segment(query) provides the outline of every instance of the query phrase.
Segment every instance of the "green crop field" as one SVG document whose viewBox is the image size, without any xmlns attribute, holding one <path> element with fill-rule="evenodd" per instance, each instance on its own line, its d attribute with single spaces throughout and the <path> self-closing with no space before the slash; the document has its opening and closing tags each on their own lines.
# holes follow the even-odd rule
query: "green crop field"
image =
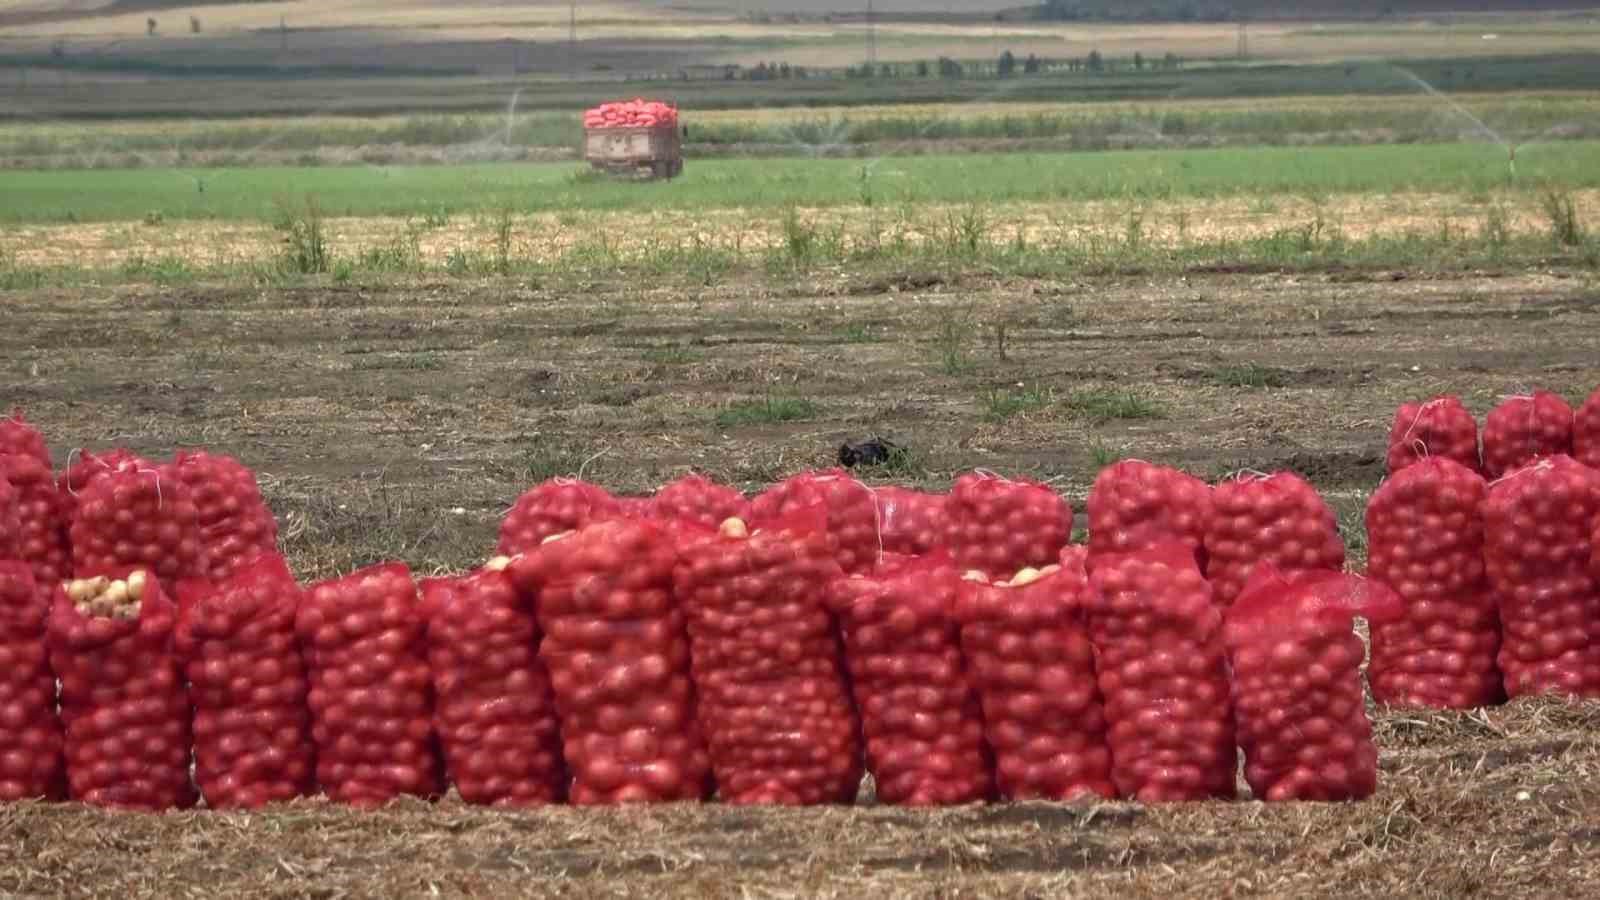
<svg viewBox="0 0 1600 900">
<path fill-rule="evenodd" d="M 693 163 L 680 180 L 637 184 L 593 178 L 572 163 L 320 168 L 257 167 L 244 169 L 0 172 L 0 220 L 15 223 L 135 220 L 153 213 L 169 219 L 270 219 L 278 203 L 313 198 L 329 215 L 404 216 L 439 210 L 461 212 L 508 207 L 517 211 L 707 209 L 737 207 L 821 207 L 868 202 L 898 205 L 932 203 L 1060 201 L 1261 195 L 1313 195 L 1418 191 L 1486 192 L 1518 185 L 1600 186 L 1600 141 L 1576 141 L 1524 147 L 1513 179 L 1505 149 L 1493 144 L 1464 144 L 1060 154 L 981 154 L 850 159 L 717 160 Z"/>
</svg>

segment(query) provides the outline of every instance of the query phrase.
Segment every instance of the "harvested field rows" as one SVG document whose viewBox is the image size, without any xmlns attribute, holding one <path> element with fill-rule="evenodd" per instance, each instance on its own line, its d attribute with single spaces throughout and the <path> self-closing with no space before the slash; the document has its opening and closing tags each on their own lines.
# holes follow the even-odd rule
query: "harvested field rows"
<svg viewBox="0 0 1600 900">
<path fill-rule="evenodd" d="M 290 554 L 310 576 L 399 553 L 419 567 L 468 565 L 488 551 L 499 515 L 530 481 L 583 468 L 587 475 L 623 491 L 643 491 L 692 466 L 747 487 L 829 459 L 840 441 L 875 431 L 910 442 L 918 462 L 902 476 L 933 483 L 971 466 L 1047 476 L 1079 500 L 1105 458 L 1131 454 L 1212 476 L 1245 468 L 1297 467 L 1352 512 L 1381 477 L 1384 436 L 1395 406 L 1405 400 L 1456 390 L 1480 413 L 1515 389 L 1539 384 L 1580 399 L 1600 380 L 1600 310 L 1590 283 L 1569 273 L 1447 276 L 1280 274 L 1061 280 L 959 278 L 911 270 L 872 275 L 825 271 L 780 282 L 746 277 L 705 288 L 667 280 L 649 287 L 588 278 L 535 287 L 500 281 L 437 281 L 361 286 L 63 289 L 8 296 L 10 327 L 0 342 L 12 386 L 7 401 L 22 404 L 63 447 L 125 444 L 144 453 L 192 443 L 241 456 L 267 476 L 269 501 L 289 518 Z M 726 415 L 732 406 L 774 398 L 806 401 L 805 416 Z"/>
</svg>

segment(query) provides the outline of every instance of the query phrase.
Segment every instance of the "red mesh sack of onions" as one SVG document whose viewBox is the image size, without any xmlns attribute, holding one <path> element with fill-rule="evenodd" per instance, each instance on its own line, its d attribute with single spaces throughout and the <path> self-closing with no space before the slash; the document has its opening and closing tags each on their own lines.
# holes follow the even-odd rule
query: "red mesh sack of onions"
<svg viewBox="0 0 1600 900">
<path fill-rule="evenodd" d="M 1246 474 L 1219 484 L 1213 491 L 1213 516 L 1204 542 L 1209 561 L 1206 575 L 1212 583 L 1217 602 L 1227 607 L 1238 597 L 1258 563 L 1269 563 L 1282 572 L 1342 570 L 1346 554 L 1335 514 L 1312 485 L 1294 473 L 1282 472 L 1268 476 Z"/>
<path fill-rule="evenodd" d="M 0 476 L 0 561 L 21 559 L 22 534 L 19 503 L 16 490 L 6 478 Z"/>
<path fill-rule="evenodd" d="M 46 644 L 46 627 L 54 588 L 37 584 L 27 564 L 7 560 L 0 563 L 0 803 L 30 799 L 58 800 L 66 795 L 62 728 L 56 712 L 56 678 L 49 665 Z"/>
<path fill-rule="evenodd" d="M 0 524 L 0 544 L 9 536 L 15 537 L 15 546 L 10 552 L 0 548 L 0 559 L 18 559 L 28 563 L 38 584 L 52 587 L 71 574 L 71 554 L 68 533 L 68 506 L 48 464 L 30 455 L 18 454 L 0 454 L 0 495 L 12 493 L 17 514 L 16 524 Z M 0 496 L 0 511 L 7 507 L 6 500 Z"/>
<path fill-rule="evenodd" d="M 1597 521 L 1591 541 L 1591 573 L 1596 580 L 1600 582 L 1600 521 Z"/>
<path fill-rule="evenodd" d="M 740 492 L 731 487 L 719 484 L 699 475 L 691 474 L 664 485 L 650 498 L 649 509 L 651 516 L 667 520 L 678 519 L 695 523 L 709 529 L 714 529 L 728 518 L 748 516 L 748 501 Z"/>
<path fill-rule="evenodd" d="M 148 811 L 190 807 L 196 799 L 190 779 L 190 703 L 172 643 L 177 611 L 149 570 L 141 569 L 69 582 L 57 591 L 49 617 L 47 636 L 51 666 L 60 680 L 60 704 L 70 797 L 92 805 Z"/>
<path fill-rule="evenodd" d="M 1542 460 L 1493 484 L 1484 507 L 1487 570 L 1498 604 L 1502 633 L 1499 661 L 1508 697 L 1547 693 L 1600 698 L 1600 589 L 1591 566 L 1593 529 L 1600 514 L 1600 473 L 1562 455 Z"/>
<path fill-rule="evenodd" d="M 908 555 L 925 555 L 944 545 L 947 495 L 922 492 L 894 486 L 878 487 L 874 492 L 878 508 L 884 553 Z"/>
<path fill-rule="evenodd" d="M 1369 501 L 1365 517 L 1369 548 L 1368 574 L 1399 594 L 1404 608 L 1395 621 L 1371 625 L 1371 658 L 1367 673 L 1375 701 L 1390 705 L 1463 710 L 1498 703 L 1504 696 L 1496 656 L 1500 646 L 1500 624 L 1484 568 L 1483 506 L 1488 490 L 1484 479 L 1468 467 L 1444 457 L 1428 457 L 1387 479 Z"/>
<path fill-rule="evenodd" d="M 1085 545 L 1068 545 L 1061 550 L 1058 556 L 1058 564 L 1063 568 L 1075 573 L 1083 573 L 1086 578 L 1089 551 Z"/>
<path fill-rule="evenodd" d="M 0 455 L 15 454 L 29 457 L 41 463 L 48 469 L 52 463 L 46 440 L 39 430 L 26 421 L 21 410 L 17 409 L 8 416 L 0 419 Z"/>
<path fill-rule="evenodd" d="M 1481 467 L 1477 421 L 1456 396 L 1444 396 L 1422 403 L 1406 403 L 1398 408 L 1389 434 L 1386 461 L 1388 473 L 1392 475 L 1422 459 L 1436 457 L 1451 459 L 1474 471 Z"/>
<path fill-rule="evenodd" d="M 874 775 L 878 800 L 889 804 L 920 806 L 949 805 L 983 801 L 993 794 L 992 764 L 984 744 L 982 712 L 964 669 L 955 611 L 960 583 L 958 572 L 947 557 L 914 558 L 887 554 L 872 574 L 857 574 L 833 581 L 828 599 L 840 615 L 853 694 L 859 706 L 865 740 L 867 768 Z"/>
<path fill-rule="evenodd" d="M 1089 548 L 1091 569 L 1099 555 L 1128 553 L 1176 542 L 1187 544 L 1192 548 L 1202 572 L 1206 571 L 1207 561 L 1204 545 L 1212 514 L 1211 488 L 1200 480 L 1180 471 L 1137 460 L 1124 460 L 1102 470 L 1096 479 L 1087 502 L 1090 536 Z"/>
<path fill-rule="evenodd" d="M 538 655 L 548 671 L 561 728 L 563 755 L 572 775 L 570 797 L 573 804 L 596 805 L 702 800 L 709 794 L 710 761 L 697 723 L 684 618 L 672 595 L 672 578 L 677 556 L 670 534 L 657 522 L 613 519 L 549 541 L 512 562 L 507 572 L 522 595 L 537 598 L 538 624 L 543 633 Z"/>
<path fill-rule="evenodd" d="M 647 497 L 615 496 L 617 512 L 617 517 L 626 518 L 651 518 L 655 516 L 652 498 Z"/>
<path fill-rule="evenodd" d="M 1600 389 L 1597 389 L 1582 405 L 1574 416 L 1574 455 L 1578 462 L 1600 471 Z"/>
<path fill-rule="evenodd" d="M 137 459 L 127 459 L 95 474 L 78 490 L 69 532 L 72 548 L 74 573 L 81 576 L 103 574 L 134 567 L 145 567 L 169 585 L 187 578 L 204 577 L 210 569 L 199 529 L 199 511 L 190 487 L 167 467 L 151 467 Z"/>
<path fill-rule="evenodd" d="M 1542 457 L 1573 453 L 1574 414 L 1569 404 L 1561 397 L 1548 391 L 1539 390 L 1530 395 L 1509 397 L 1487 415 L 1483 430 L 1483 472 L 1490 480 L 1498 479 Z"/>
<path fill-rule="evenodd" d="M 1349 801 L 1368 797 L 1376 790 L 1378 754 L 1365 708 L 1360 668 L 1366 650 L 1353 628 L 1355 615 L 1374 623 L 1400 616 L 1403 601 L 1383 584 L 1336 572 L 1281 573 L 1269 564 L 1259 569 L 1244 592 L 1226 613 L 1224 632 L 1233 678 L 1234 719 L 1239 742 L 1246 756 L 1245 777 L 1256 797 L 1268 801 Z"/>
<path fill-rule="evenodd" d="M 80 449 L 70 455 L 67 468 L 61 473 L 58 485 L 65 497 L 69 515 L 75 510 L 77 494 L 86 488 L 89 483 L 100 475 L 131 467 L 140 470 L 153 470 L 157 468 L 156 464 L 125 448 L 114 448 L 100 453 Z"/>
<path fill-rule="evenodd" d="M 675 574 L 675 590 L 687 614 L 700 722 L 705 733 L 721 799 L 734 804 L 809 805 L 852 801 L 862 775 L 860 728 L 848 688 L 838 633 L 825 602 L 829 584 L 840 576 L 832 541 L 823 529 L 830 516 L 821 504 L 766 521 L 765 527 L 748 534 L 741 519 L 728 520 L 715 538 L 685 547 Z"/>
<path fill-rule="evenodd" d="M 1027 567 L 1041 567 L 1056 563 L 1060 550 L 1070 542 L 1073 514 L 1067 502 L 1050 487 L 1033 481 L 1004 479 L 987 473 L 969 473 L 956 479 L 945 507 L 946 544 L 957 564 L 966 570 L 979 570 L 992 577 L 1006 576 Z"/>
<path fill-rule="evenodd" d="M 191 450 L 178 452 L 169 470 L 190 487 L 198 511 L 201 538 L 207 549 L 210 579 L 219 582 L 259 556 L 276 553 L 277 523 L 263 498 L 254 473 L 232 457 Z"/>
<path fill-rule="evenodd" d="M 301 592 L 282 557 L 274 553 L 258 557 L 218 582 L 191 580 L 178 584 L 179 610 L 174 646 L 188 680 L 194 711 L 195 778 L 207 806 L 214 809 L 253 809 L 311 794 L 314 789 L 314 748 L 307 700 L 308 680 L 296 638 L 295 623 Z"/>
<path fill-rule="evenodd" d="M 1098 681 L 1104 699 L 1113 764 L 1111 777 L 1121 793 L 1142 802 L 1169 802 L 1234 797 L 1236 757 L 1221 612 L 1195 562 L 1191 544 L 1184 542 L 1096 558 L 1091 578 L 1094 589 L 1088 615 L 1090 635 L 1096 654 Z"/>
<path fill-rule="evenodd" d="M 332 800 L 359 807 L 376 807 L 406 794 L 431 798 L 442 792 L 442 767 L 432 726 L 432 695 L 422 614 L 410 571 L 402 562 L 365 568 L 348 576 L 316 583 L 304 591 L 296 619 L 296 630 L 309 675 L 308 703 L 317 753 L 317 780 Z"/>
<path fill-rule="evenodd" d="M 435 697 L 434 719 L 450 778 L 467 803 L 507 807 L 557 803 L 566 797 L 566 774 L 561 755 L 561 737 L 548 675 L 538 657 L 539 634 L 532 606 L 524 600 L 502 568 L 510 561 L 499 557 L 483 570 L 457 577 L 424 579 L 421 587 Z"/>
<path fill-rule="evenodd" d="M 591 523 L 623 515 L 623 505 L 602 487 L 579 480 L 557 478 L 542 483 L 521 494 L 501 524 L 497 554 L 511 556 L 535 549 L 548 537 L 582 528 Z"/>
<path fill-rule="evenodd" d="M 986 737 L 995 754 L 998 789 L 1006 799 L 1072 800 L 1115 797 L 1103 704 L 1095 676 L 1094 657 L 1084 618 L 1089 589 L 1083 567 L 1069 563 L 1019 571 L 1011 580 L 992 584 L 976 570 L 964 576 L 957 616 L 962 621 L 961 640 L 971 679 L 981 699 Z"/>
<path fill-rule="evenodd" d="M 872 490 L 841 469 L 804 473 L 788 478 L 752 500 L 749 525 L 757 530 L 775 523 L 781 529 L 786 517 L 819 504 L 826 509 L 826 530 L 834 541 L 836 561 L 846 574 L 871 571 L 883 549 L 877 503 Z"/>
</svg>

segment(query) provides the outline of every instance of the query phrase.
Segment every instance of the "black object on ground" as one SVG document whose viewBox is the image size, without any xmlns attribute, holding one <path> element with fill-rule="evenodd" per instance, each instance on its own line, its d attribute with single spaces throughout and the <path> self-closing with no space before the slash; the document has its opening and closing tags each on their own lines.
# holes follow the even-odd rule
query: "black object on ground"
<svg viewBox="0 0 1600 900">
<path fill-rule="evenodd" d="M 838 459 L 841 466 L 848 468 L 888 464 L 897 454 L 905 452 L 898 445 L 883 439 L 875 437 L 861 442 L 846 442 L 840 447 Z"/>
</svg>

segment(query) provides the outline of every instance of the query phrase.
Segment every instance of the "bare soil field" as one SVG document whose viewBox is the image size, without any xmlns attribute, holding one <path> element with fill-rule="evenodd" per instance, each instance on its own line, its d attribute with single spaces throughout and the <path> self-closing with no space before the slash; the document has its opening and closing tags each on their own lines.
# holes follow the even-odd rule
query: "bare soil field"
<svg viewBox="0 0 1600 900">
<path fill-rule="evenodd" d="M 5 296 L 8 326 L 0 340 L 9 387 L 3 399 L 41 421 L 59 449 L 123 444 L 147 453 L 195 443 L 238 455 L 262 471 L 302 575 L 313 576 L 395 555 L 425 568 L 469 566 L 489 551 L 500 514 L 531 480 L 582 471 L 621 492 L 643 492 L 692 467 L 751 488 L 831 458 L 843 439 L 876 433 L 907 443 L 916 461 L 904 471 L 869 475 L 934 484 L 974 465 L 1047 478 L 1080 500 L 1106 457 L 1135 455 L 1214 476 L 1242 469 L 1299 468 L 1352 513 L 1380 479 L 1383 433 L 1400 401 L 1449 390 L 1480 410 L 1533 383 L 1579 398 L 1600 382 L 1600 307 L 1592 279 L 1578 272 L 1223 274 L 1069 279 L 994 279 L 901 269 L 872 273 L 824 268 L 808 274 L 745 275 L 707 287 L 668 277 L 649 283 L 563 279 L 546 284 L 454 279 L 287 287 L 244 284 L 51 289 Z M 765 415 L 768 402 L 808 406 L 801 414 Z"/>
<path fill-rule="evenodd" d="M 259 470 L 299 575 L 308 579 L 395 556 L 425 571 L 471 566 L 490 551 L 499 515 L 531 480 L 580 472 L 621 492 L 639 492 L 692 467 L 752 488 L 804 467 L 828 463 L 841 440 L 882 433 L 913 450 L 906 467 L 863 477 L 934 485 L 971 466 L 1047 478 L 1080 502 L 1099 464 L 1125 454 L 1183 466 L 1207 478 L 1242 469 L 1297 468 L 1339 506 L 1355 559 L 1363 557 L 1358 510 L 1382 475 L 1382 435 L 1398 402 L 1448 389 L 1481 411 L 1500 396 L 1538 383 L 1574 397 L 1600 384 L 1600 292 L 1581 272 L 1206 273 L 1064 280 L 825 270 L 798 276 L 749 275 L 723 284 L 413 280 L 358 287 L 217 285 L 64 289 L 0 295 L 6 405 L 22 404 L 57 447 L 125 445 L 150 454 L 191 443 L 237 454 Z M 512 814 L 469 808 L 452 799 L 359 814 L 314 801 L 255 814 L 113 815 L 70 805 L 0 807 L 0 892 L 16 896 L 225 897 L 545 895 L 582 897 L 1595 896 L 1600 881 L 1600 707 L 1550 701 L 1460 715 L 1378 712 L 1383 782 L 1374 799 L 1347 805 L 1231 803 L 1166 807 L 1014 805 L 920 813 L 876 806 L 796 811 L 701 807 L 614 811 L 560 809 Z M 804 402 L 805 415 L 763 417 L 778 402 Z"/>
</svg>

